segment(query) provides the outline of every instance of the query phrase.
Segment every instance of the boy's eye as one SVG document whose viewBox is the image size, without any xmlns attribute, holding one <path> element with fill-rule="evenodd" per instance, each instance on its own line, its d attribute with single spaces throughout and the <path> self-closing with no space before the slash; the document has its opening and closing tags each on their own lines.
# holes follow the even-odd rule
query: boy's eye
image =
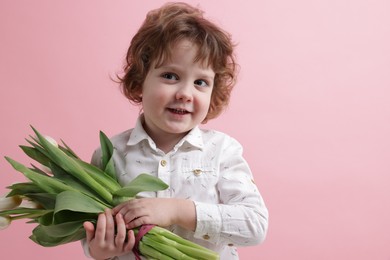
<svg viewBox="0 0 390 260">
<path fill-rule="evenodd" d="M 164 78 L 170 80 L 178 80 L 178 76 L 173 73 L 164 73 L 163 75 L 162 73 L 162 78 Z"/>
<path fill-rule="evenodd" d="M 204 80 L 199 80 L 201 79 L 197 80 L 193 83 L 195 84 L 202 87 L 207 87 L 208 85 L 208 83 Z"/>
</svg>

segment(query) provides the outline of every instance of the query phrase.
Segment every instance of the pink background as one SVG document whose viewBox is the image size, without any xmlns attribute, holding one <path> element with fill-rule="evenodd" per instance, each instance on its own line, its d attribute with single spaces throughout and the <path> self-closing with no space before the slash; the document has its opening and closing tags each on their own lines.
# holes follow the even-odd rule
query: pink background
<svg viewBox="0 0 390 260">
<path fill-rule="evenodd" d="M 390 259 L 390 5 L 388 0 L 338 0 L 316 1 L 309 0 L 249 1 L 221 1 L 197 0 L 188 3 L 200 4 L 207 16 L 232 33 L 234 39 L 238 44 L 237 51 L 241 72 L 229 109 L 219 118 L 206 125 L 232 135 L 242 143 L 260 189 L 270 211 L 270 226 L 267 240 L 262 246 L 240 248 L 241 259 Z M 142 22 L 147 11 L 160 6 L 164 1 L 27 1 L 2 0 L 0 4 L 0 74 L 1 80 L 0 113 L 1 123 L 0 154 L 27 163 L 27 159 L 18 147 L 31 132 L 29 124 L 58 139 L 63 138 L 87 161 L 98 144 L 98 131 L 103 129 L 109 136 L 133 126 L 139 109 L 131 106 L 109 78 L 120 70 L 129 41 Z M 78 243 L 47 249 L 37 246 L 27 238 L 34 226 L 15 222 L 9 229 L 0 232 L 1 258 L 24 259 L 85 259 Z M 1 158 L 0 192 L 5 193 L 8 184 L 24 179 Z"/>
</svg>

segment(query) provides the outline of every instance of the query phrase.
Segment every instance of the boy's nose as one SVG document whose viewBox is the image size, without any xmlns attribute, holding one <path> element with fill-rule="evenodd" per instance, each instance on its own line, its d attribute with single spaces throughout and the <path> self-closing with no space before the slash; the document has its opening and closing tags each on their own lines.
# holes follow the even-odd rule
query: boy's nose
<svg viewBox="0 0 390 260">
<path fill-rule="evenodd" d="M 176 99 L 180 100 L 184 102 L 192 101 L 193 97 L 192 96 L 192 84 L 186 84 L 179 87 L 176 93 Z"/>
</svg>

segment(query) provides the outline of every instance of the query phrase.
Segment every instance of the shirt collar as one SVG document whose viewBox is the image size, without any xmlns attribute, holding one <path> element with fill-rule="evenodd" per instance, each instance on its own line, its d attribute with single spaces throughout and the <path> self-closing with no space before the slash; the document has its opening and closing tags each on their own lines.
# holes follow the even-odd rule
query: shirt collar
<svg viewBox="0 0 390 260">
<path fill-rule="evenodd" d="M 155 142 L 153 141 L 143 128 L 144 116 L 142 113 L 138 118 L 136 122 L 135 126 L 130 135 L 127 145 L 132 146 L 137 144 L 144 140 L 147 140 L 149 144 L 153 149 L 157 149 Z M 176 144 L 173 150 L 175 150 L 175 151 L 179 148 L 185 143 L 187 143 L 191 146 L 198 148 L 202 150 L 204 146 L 202 135 L 202 131 L 200 130 L 198 126 L 196 126 L 181 140 Z"/>
<path fill-rule="evenodd" d="M 135 125 L 134 129 L 131 132 L 127 145 L 131 146 L 135 145 L 144 140 L 148 140 L 152 145 L 152 143 L 154 144 L 153 140 L 150 138 L 146 132 L 143 127 L 144 117 L 142 113 L 138 118 Z"/>
<path fill-rule="evenodd" d="M 200 149 L 201 150 L 202 150 L 204 146 L 202 132 L 199 128 L 200 127 L 196 126 L 176 145 L 174 149 L 176 149 L 180 147 L 185 143 L 189 144 L 189 145 Z"/>
</svg>

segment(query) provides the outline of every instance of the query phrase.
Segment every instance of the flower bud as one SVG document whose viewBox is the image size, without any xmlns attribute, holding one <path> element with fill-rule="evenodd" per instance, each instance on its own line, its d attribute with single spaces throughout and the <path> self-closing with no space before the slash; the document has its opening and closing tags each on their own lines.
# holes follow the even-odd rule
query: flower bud
<svg viewBox="0 0 390 260">
<path fill-rule="evenodd" d="M 1 197 L 0 200 L 0 210 L 7 210 L 12 209 L 17 207 L 21 204 L 22 200 L 23 199 L 19 196 L 12 196 L 10 197 Z"/>
<path fill-rule="evenodd" d="M 27 208 L 35 209 L 39 209 L 43 208 L 42 205 L 35 201 L 27 199 L 25 199 L 21 205 L 22 207 Z"/>
<path fill-rule="evenodd" d="M 45 173 L 49 175 L 52 175 L 52 171 L 49 167 L 42 165 L 40 165 L 39 168 Z"/>
<path fill-rule="evenodd" d="M 58 144 L 55 140 L 55 139 L 49 136 L 45 136 L 43 137 L 53 145 L 57 147 L 58 147 Z"/>
<path fill-rule="evenodd" d="M 11 218 L 7 216 L 0 216 L 0 230 L 2 230 L 8 227 L 11 223 Z"/>
</svg>

